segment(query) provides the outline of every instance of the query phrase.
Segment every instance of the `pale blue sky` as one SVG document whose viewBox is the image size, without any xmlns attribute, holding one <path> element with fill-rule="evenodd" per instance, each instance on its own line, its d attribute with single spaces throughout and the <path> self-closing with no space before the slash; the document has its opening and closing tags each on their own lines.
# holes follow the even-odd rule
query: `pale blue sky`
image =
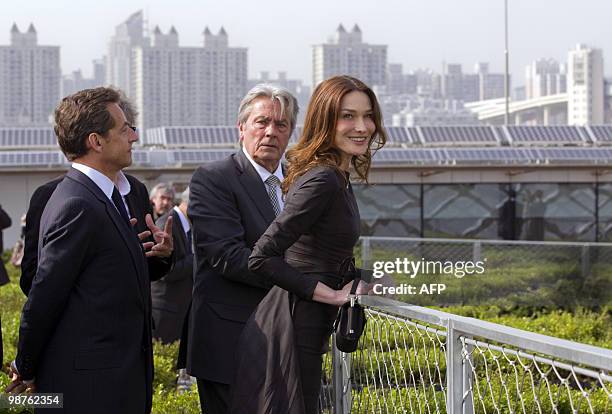
<svg viewBox="0 0 612 414">
<path fill-rule="evenodd" d="M 186 46 L 200 45 L 203 28 L 208 25 L 215 34 L 223 24 L 229 35 L 230 46 L 249 47 L 249 76 L 264 70 L 274 72 L 285 69 L 292 78 L 299 77 L 311 83 L 311 45 L 325 42 L 340 22 L 350 29 L 356 22 L 362 29 L 365 42 L 388 45 L 389 62 L 403 63 L 405 70 L 428 66 L 439 71 L 443 61 L 463 63 L 465 72 L 471 71 L 475 61 L 489 61 L 493 71 L 503 72 L 503 0 L 312 0 L 301 2 L 286 0 L 251 1 L 173 0 L 124 1 L 60 0 L 5 0 L 0 8 L 0 44 L 8 44 L 10 27 L 14 21 L 24 31 L 31 21 L 37 27 L 40 44 L 61 46 L 62 72 L 67 73 L 80 67 L 90 75 L 92 60 L 106 54 L 106 45 L 116 26 L 136 10 L 143 9 L 151 27 L 158 24 L 164 33 L 173 25 L 178 29 L 180 44 Z M 612 0 L 509 0 L 511 69 L 521 84 L 525 65 L 538 57 L 552 57 L 565 62 L 568 50 L 580 42 L 603 49 L 607 75 L 612 77 Z"/>
</svg>

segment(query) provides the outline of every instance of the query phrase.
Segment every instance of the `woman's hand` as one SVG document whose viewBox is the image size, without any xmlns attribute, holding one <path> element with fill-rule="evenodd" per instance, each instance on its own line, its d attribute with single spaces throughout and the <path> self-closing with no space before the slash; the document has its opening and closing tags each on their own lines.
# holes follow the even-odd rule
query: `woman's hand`
<svg viewBox="0 0 612 414">
<path fill-rule="evenodd" d="M 313 295 L 312 300 L 337 306 L 341 306 L 349 301 L 349 295 L 352 287 L 353 281 L 350 281 L 339 290 L 335 290 L 330 288 L 321 282 L 318 282 Z M 368 295 L 368 284 L 361 280 L 360 279 L 356 292 L 357 295 Z"/>
</svg>

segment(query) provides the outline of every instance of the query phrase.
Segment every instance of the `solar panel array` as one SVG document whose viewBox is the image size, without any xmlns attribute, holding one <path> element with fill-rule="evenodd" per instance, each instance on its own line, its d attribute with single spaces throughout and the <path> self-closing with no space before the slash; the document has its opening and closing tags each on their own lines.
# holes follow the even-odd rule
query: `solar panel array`
<svg viewBox="0 0 612 414">
<path fill-rule="evenodd" d="M 169 148 L 182 147 L 200 147 L 204 146 L 223 147 L 236 147 L 238 144 L 239 135 L 236 127 L 170 127 L 165 129 L 165 146 Z"/>
<path fill-rule="evenodd" d="M 57 140 L 52 128 L 0 128 L 0 149 L 16 149 L 39 148 L 58 148 Z"/>
<path fill-rule="evenodd" d="M 591 125 L 586 127 L 594 141 L 595 142 L 600 145 L 612 145 L 612 125 Z"/>
<path fill-rule="evenodd" d="M 586 132 L 582 128 L 573 126 L 508 126 L 504 128 L 507 132 L 512 145 L 581 145 L 589 143 Z"/>
<path fill-rule="evenodd" d="M 500 144 L 493 127 L 487 126 L 424 126 L 416 128 L 420 131 L 421 141 L 423 145 L 460 145 L 464 146 L 469 145 L 479 145 L 494 146 Z"/>
<path fill-rule="evenodd" d="M 0 166 L 5 167 L 26 167 L 39 166 L 43 167 L 62 166 L 68 165 L 68 162 L 62 153 L 58 151 L 5 151 L 0 153 Z"/>
<path fill-rule="evenodd" d="M 591 165 L 612 164 L 612 146 L 604 147 L 612 144 L 612 125 L 594 125 L 585 127 L 563 126 L 519 126 L 497 127 L 488 126 L 450 127 L 387 127 L 388 145 L 376 153 L 374 159 L 375 164 L 429 165 L 427 166 L 464 164 L 501 165 L 525 165 L 560 164 Z M 189 165 L 195 165 L 222 159 L 238 149 L 238 131 L 236 127 L 213 127 L 161 127 L 148 130 L 145 145 L 137 147 L 133 154 L 134 165 L 159 167 Z M 52 128 L 0 128 L 0 167 L 57 166 L 67 166 L 67 162 L 59 150 Z M 302 128 L 298 126 L 291 137 L 292 145 L 299 138 Z"/>
<path fill-rule="evenodd" d="M 393 164 L 440 165 L 474 164 L 485 165 L 536 165 L 556 163 L 571 163 L 583 165 L 602 164 L 612 163 L 612 148 L 586 148 L 582 147 L 566 148 L 516 148 L 512 147 L 484 148 L 469 148 L 420 148 L 398 149 L 384 149 L 377 152 L 374 157 L 374 164 Z"/>
<path fill-rule="evenodd" d="M 460 165 L 532 165 L 555 164 L 590 165 L 612 165 L 612 148 L 590 147 L 496 147 L 426 148 L 422 147 L 418 148 L 390 148 L 377 151 L 373 159 L 374 165 L 437 166 Z M 134 151 L 133 156 L 134 166 L 164 167 L 169 166 L 194 166 L 223 159 L 236 151 L 232 149 L 194 149 L 170 150 L 157 149 L 145 151 Z M 2 151 L 0 155 L 0 167 L 22 167 L 26 168 L 34 166 L 48 167 L 59 166 L 67 166 L 68 162 L 60 151 Z"/>
</svg>

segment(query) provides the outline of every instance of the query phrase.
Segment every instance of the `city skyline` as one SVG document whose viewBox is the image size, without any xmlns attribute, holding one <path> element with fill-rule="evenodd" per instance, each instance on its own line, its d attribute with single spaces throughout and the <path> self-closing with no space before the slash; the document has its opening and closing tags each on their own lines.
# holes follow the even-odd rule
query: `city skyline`
<svg viewBox="0 0 612 414">
<path fill-rule="evenodd" d="M 143 9 L 150 31 L 157 25 L 165 32 L 173 25 L 179 33 L 181 46 L 201 46 L 204 26 L 216 32 L 223 26 L 231 37 L 233 47 L 248 47 L 248 78 L 254 78 L 262 71 L 272 72 L 286 71 L 289 77 L 301 79 L 308 85 L 312 79 L 312 46 L 326 42 L 340 23 L 349 28 L 358 23 L 368 43 L 388 45 L 388 63 L 402 63 L 405 71 L 428 67 L 440 72 L 443 62 L 463 64 L 465 72 L 470 72 L 475 62 L 490 62 L 491 71 L 503 72 L 503 1 L 475 0 L 460 3 L 447 0 L 438 0 L 422 4 L 398 4 L 389 1 L 376 5 L 366 1 L 324 3 L 318 0 L 310 2 L 307 8 L 275 1 L 244 3 L 232 0 L 220 7 L 207 0 L 196 5 L 184 0 L 176 0 L 171 6 L 158 1 L 122 3 L 112 0 L 105 3 L 59 1 L 52 5 L 38 1 L 15 5 L 5 5 L 0 20 L 0 44 L 8 44 L 10 27 L 15 22 L 23 32 L 33 22 L 39 34 L 39 45 L 61 46 L 61 63 L 62 75 L 80 69 L 87 78 L 91 76 L 91 61 L 104 55 L 115 27 L 137 10 Z M 524 67 L 539 58 L 553 58 L 564 63 L 568 51 L 580 43 L 602 49 L 604 57 L 612 55 L 612 27 L 605 21 L 612 9 L 612 5 L 593 0 L 563 4 L 549 0 L 541 0 L 535 4 L 526 0 L 509 0 L 510 70 L 514 78 L 513 87 L 524 85 Z M 612 62 L 604 60 L 604 74 L 611 74 Z M 90 22 L 95 15 L 95 26 Z"/>
</svg>

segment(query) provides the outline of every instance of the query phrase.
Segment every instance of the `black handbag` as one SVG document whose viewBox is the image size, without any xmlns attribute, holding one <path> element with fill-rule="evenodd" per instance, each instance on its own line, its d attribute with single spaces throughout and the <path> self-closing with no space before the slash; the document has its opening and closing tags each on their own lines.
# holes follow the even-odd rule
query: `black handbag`
<svg viewBox="0 0 612 414">
<path fill-rule="evenodd" d="M 359 278 L 354 278 L 349 297 L 351 299 L 340 308 L 336 319 L 334 323 L 334 328 L 336 340 L 336 347 L 341 351 L 347 353 L 351 353 L 355 351 L 366 324 L 366 318 L 364 309 L 357 302 L 355 294 L 360 280 Z"/>
</svg>

